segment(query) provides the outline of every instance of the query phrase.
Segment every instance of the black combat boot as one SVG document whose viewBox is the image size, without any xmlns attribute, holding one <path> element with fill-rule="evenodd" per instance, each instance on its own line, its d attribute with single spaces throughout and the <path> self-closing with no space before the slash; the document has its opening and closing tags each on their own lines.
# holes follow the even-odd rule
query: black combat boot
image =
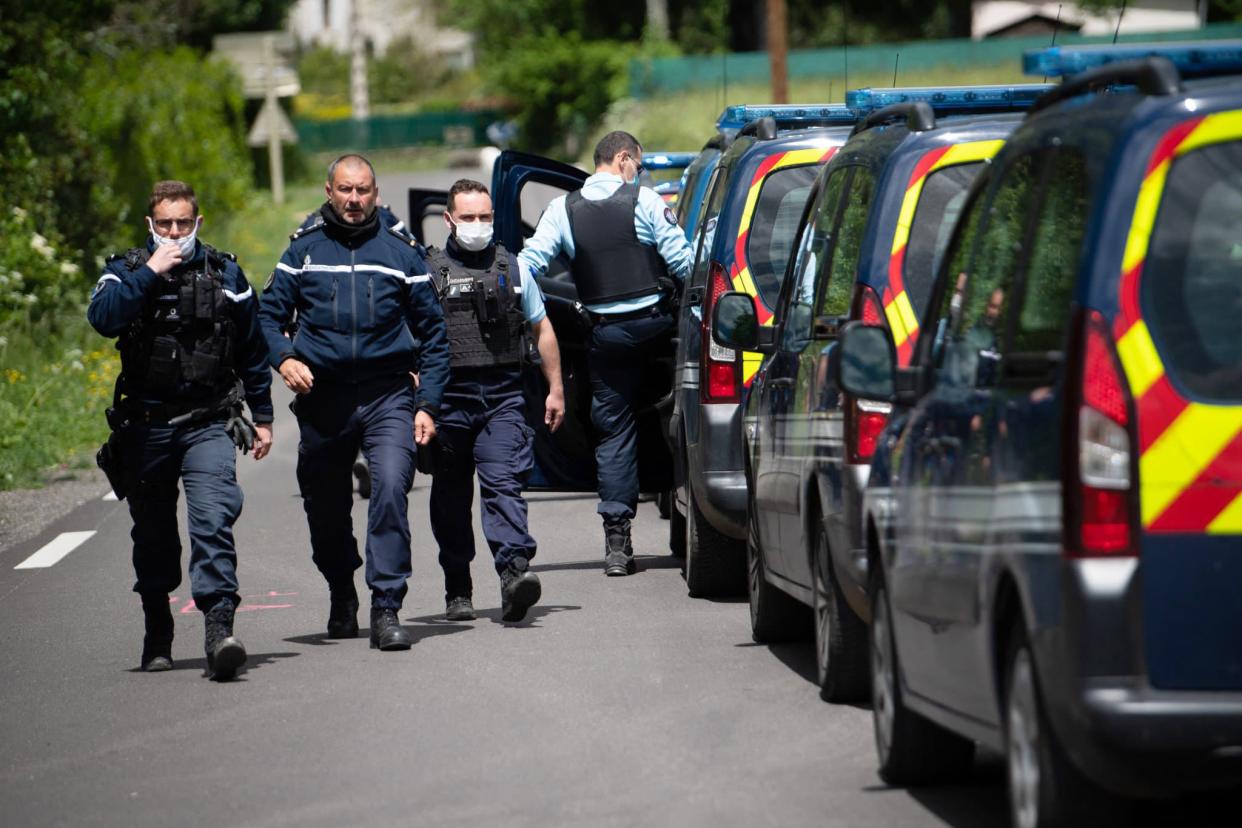
<svg viewBox="0 0 1242 828">
<path fill-rule="evenodd" d="M 411 639 L 407 631 L 402 628 L 397 617 L 397 611 L 393 609 L 372 607 L 371 616 L 370 646 L 385 651 L 408 650 L 411 646 Z"/>
<path fill-rule="evenodd" d="M 514 557 L 500 574 L 501 585 L 502 621 L 513 622 L 521 621 L 526 615 L 528 609 L 538 601 L 541 595 L 541 585 L 538 576 L 529 570 L 529 561 L 523 557 Z"/>
<path fill-rule="evenodd" d="M 606 543 L 605 548 L 605 575 L 610 576 L 624 576 L 635 573 L 636 569 L 631 541 L 629 520 L 623 520 L 612 523 L 606 523 L 604 527 Z"/>
<path fill-rule="evenodd" d="M 141 662 L 141 670 L 148 672 L 168 671 L 172 669 L 171 649 L 174 633 L 174 623 L 167 594 L 143 594 L 142 600 L 145 622 L 145 632 Z"/>
<path fill-rule="evenodd" d="M 233 626 L 235 606 L 230 598 L 223 598 L 205 614 L 205 647 L 208 677 L 217 681 L 231 680 L 246 660 L 247 654 L 241 642 L 233 636 Z"/>
<path fill-rule="evenodd" d="M 446 599 L 446 608 L 445 619 L 451 621 L 463 621 L 474 620 L 476 616 L 471 597 L 462 595 Z"/>
<path fill-rule="evenodd" d="M 330 610 L 327 625 L 328 638 L 333 639 L 357 638 L 359 631 L 357 617 L 359 603 L 355 587 L 352 582 L 346 584 L 330 587 Z"/>
</svg>

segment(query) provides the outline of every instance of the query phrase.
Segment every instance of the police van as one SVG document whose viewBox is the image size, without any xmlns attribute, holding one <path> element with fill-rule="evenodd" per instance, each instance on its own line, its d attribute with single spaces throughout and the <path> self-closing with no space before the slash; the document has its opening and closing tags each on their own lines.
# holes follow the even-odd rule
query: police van
<svg viewBox="0 0 1242 828">
<path fill-rule="evenodd" d="M 865 501 L 872 614 L 870 632 L 875 733 L 881 778 L 896 785 L 950 778 L 968 768 L 976 743 L 1005 753 L 1012 823 L 1023 828 L 1125 820 L 1113 795 L 1148 796 L 1242 780 L 1242 507 L 1242 255 L 1242 42 L 1050 48 L 1026 54 L 1027 73 L 1066 79 L 1040 100 L 979 179 L 953 233 L 909 365 L 902 365 L 886 332 L 856 321 L 843 330 L 836 369 L 847 392 L 895 406 L 877 445 Z"/>
</svg>

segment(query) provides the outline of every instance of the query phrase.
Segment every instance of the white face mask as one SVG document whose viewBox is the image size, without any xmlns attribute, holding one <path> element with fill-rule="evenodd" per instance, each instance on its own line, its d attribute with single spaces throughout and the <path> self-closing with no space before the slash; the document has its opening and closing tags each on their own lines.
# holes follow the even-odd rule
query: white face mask
<svg viewBox="0 0 1242 828">
<path fill-rule="evenodd" d="M 162 236 L 155 230 L 152 220 L 148 217 L 148 226 L 155 243 L 159 245 L 170 243 L 178 245 L 183 260 L 189 259 L 193 254 L 195 246 L 197 231 L 202 219 L 196 220 L 194 229 L 187 235 L 177 239 L 173 239 Z"/>
<path fill-rule="evenodd" d="M 467 251 L 476 252 L 482 251 L 491 243 L 493 236 L 493 222 L 463 222 L 453 224 L 456 238 L 459 245 Z"/>
</svg>

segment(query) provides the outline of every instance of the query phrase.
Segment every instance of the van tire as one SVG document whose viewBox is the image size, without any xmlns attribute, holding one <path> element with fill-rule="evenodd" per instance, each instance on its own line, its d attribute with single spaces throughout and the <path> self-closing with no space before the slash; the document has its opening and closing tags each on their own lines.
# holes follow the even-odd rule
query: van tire
<svg viewBox="0 0 1242 828">
<path fill-rule="evenodd" d="M 833 571 L 826 530 L 820 516 L 813 515 L 816 541 L 812 553 L 813 606 L 817 675 L 821 698 L 831 703 L 846 703 L 866 700 L 870 692 L 870 678 L 868 658 L 868 629 L 847 604 Z"/>
<path fill-rule="evenodd" d="M 715 529 L 698 508 L 692 487 L 688 486 L 688 514 L 686 518 L 684 573 L 689 595 L 696 598 L 738 595 L 744 594 L 746 587 L 746 571 L 745 544 L 722 534 Z"/>
<path fill-rule="evenodd" d="M 764 554 L 759 540 L 753 496 L 748 496 L 747 586 L 752 634 L 752 639 L 757 643 L 766 644 L 796 640 L 805 636 L 807 629 L 807 609 L 795 599 L 766 580 Z"/>
</svg>

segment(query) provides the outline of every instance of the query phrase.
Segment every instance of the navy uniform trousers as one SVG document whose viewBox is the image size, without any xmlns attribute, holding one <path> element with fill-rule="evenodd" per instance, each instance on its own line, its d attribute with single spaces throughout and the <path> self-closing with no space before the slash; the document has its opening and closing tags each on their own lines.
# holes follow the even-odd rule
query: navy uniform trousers
<svg viewBox="0 0 1242 828">
<path fill-rule="evenodd" d="M 517 368 L 487 369 L 454 369 L 451 381 L 446 387 L 437 424 L 438 451 L 430 499 L 431 526 L 440 550 L 439 560 L 445 575 L 446 599 L 472 595 L 470 564 L 475 555 L 472 507 L 476 471 L 480 493 L 482 528 L 499 574 L 514 557 L 534 558 L 537 544 L 528 532 L 528 509 L 520 491 L 533 464 L 533 430 L 524 422 L 524 402 Z"/>
<path fill-rule="evenodd" d="M 644 367 L 666 350 L 675 323 L 670 314 L 653 308 L 633 318 L 611 320 L 606 316 L 596 315 L 588 355 L 592 393 L 591 420 L 601 439 L 596 450 L 599 503 L 597 510 L 606 525 L 632 519 L 636 512 L 639 489 L 637 446 L 637 424 L 634 407 L 644 382 Z"/>
<path fill-rule="evenodd" d="M 297 475 L 309 526 L 313 561 L 332 589 L 352 589 L 354 571 L 362 564 L 352 526 L 353 484 L 352 468 L 360 447 L 369 465 L 372 483 L 366 541 L 366 581 L 372 592 L 372 607 L 399 610 L 405 596 L 411 568 L 410 533 L 406 503 L 413 480 L 415 447 L 413 439 L 414 395 L 406 375 L 363 384 L 315 382 L 310 392 L 295 399 L 294 409 L 298 419 L 300 435 Z"/>
<path fill-rule="evenodd" d="M 167 596 L 181 584 L 181 542 L 177 519 L 178 480 L 185 490 L 191 551 L 189 565 L 191 591 L 197 607 L 205 613 L 226 597 L 239 604 L 233 526 L 242 511 L 243 496 L 236 478 L 236 448 L 224 428 L 223 418 L 187 425 L 137 424 L 124 431 L 122 465 L 135 471 L 137 482 L 126 497 L 132 519 L 133 561 L 136 576 L 135 593 Z"/>
</svg>

